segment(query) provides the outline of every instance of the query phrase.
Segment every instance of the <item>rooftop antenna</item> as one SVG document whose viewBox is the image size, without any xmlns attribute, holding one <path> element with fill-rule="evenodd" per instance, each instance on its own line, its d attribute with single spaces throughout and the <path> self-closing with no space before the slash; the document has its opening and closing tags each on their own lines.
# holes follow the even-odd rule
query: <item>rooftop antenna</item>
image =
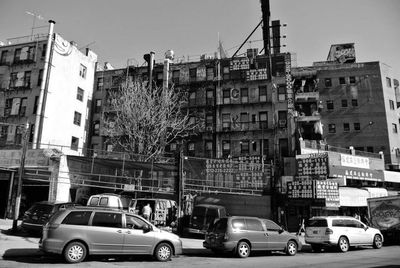
<svg viewBox="0 0 400 268">
<path fill-rule="evenodd" d="M 28 11 L 24 12 L 28 15 L 32 16 L 33 18 L 31 33 L 31 42 L 33 39 L 33 34 L 35 27 L 36 19 L 43 20 L 44 18 L 40 15 L 38 15 L 32 12 Z"/>
</svg>

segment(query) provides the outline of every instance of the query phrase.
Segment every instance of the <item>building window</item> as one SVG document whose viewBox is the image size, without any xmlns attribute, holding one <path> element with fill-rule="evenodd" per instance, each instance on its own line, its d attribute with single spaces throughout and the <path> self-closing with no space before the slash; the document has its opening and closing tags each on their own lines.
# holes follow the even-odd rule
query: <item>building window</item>
<svg viewBox="0 0 400 268">
<path fill-rule="evenodd" d="M 252 141 L 252 148 L 253 152 L 257 152 L 257 142 L 256 141 Z"/>
<path fill-rule="evenodd" d="M 393 110 L 395 110 L 394 101 L 393 100 L 389 100 L 390 109 Z"/>
<path fill-rule="evenodd" d="M 249 125 L 248 119 L 249 121 L 249 116 L 247 112 L 244 112 L 240 114 L 240 120 L 241 126 L 241 130 L 247 130 Z"/>
<path fill-rule="evenodd" d="M 259 101 L 262 102 L 266 102 L 267 100 L 267 86 L 259 86 Z"/>
<path fill-rule="evenodd" d="M 207 89 L 206 94 L 206 104 L 209 105 L 213 105 L 214 103 L 214 93 L 213 89 Z"/>
<path fill-rule="evenodd" d="M 397 133 L 398 132 L 397 129 L 397 124 L 396 123 L 392 123 L 392 127 L 393 133 Z"/>
<path fill-rule="evenodd" d="M 206 76 L 208 81 L 213 81 L 214 79 L 214 68 L 210 67 L 209 66 L 206 70 Z"/>
<path fill-rule="evenodd" d="M 329 101 L 326 101 L 328 111 L 329 110 L 333 110 L 334 108 L 334 104 L 332 100 L 327 100 Z"/>
<path fill-rule="evenodd" d="M 259 112 L 259 125 L 260 129 L 267 129 L 268 125 L 268 113 L 266 112 Z"/>
<path fill-rule="evenodd" d="M 228 140 L 223 140 L 222 143 L 222 156 L 223 158 L 227 158 L 229 157 L 231 152 L 230 145 L 230 141 Z"/>
<path fill-rule="evenodd" d="M 336 125 L 334 124 L 329 124 L 328 127 L 328 132 L 331 133 L 336 133 Z"/>
<path fill-rule="evenodd" d="M 222 114 L 222 130 L 224 131 L 226 131 L 230 130 L 230 126 L 231 120 L 230 113 L 224 113 L 226 114 Z"/>
<path fill-rule="evenodd" d="M 37 114 L 38 110 L 37 112 L 38 106 L 39 96 L 35 96 L 34 106 L 33 109 L 33 113 L 36 114 Z"/>
<path fill-rule="evenodd" d="M 230 89 L 224 89 L 223 92 L 223 104 L 229 104 L 230 102 Z"/>
<path fill-rule="evenodd" d="M 256 124 L 256 114 L 252 114 L 251 116 L 251 120 L 252 124 Z"/>
<path fill-rule="evenodd" d="M 285 111 L 278 111 L 278 126 L 281 128 L 286 128 L 287 126 L 287 112 Z"/>
<path fill-rule="evenodd" d="M 368 152 L 373 153 L 374 151 L 374 150 L 372 146 L 368 146 L 366 147 L 367 151 Z"/>
<path fill-rule="evenodd" d="M 350 76 L 349 79 L 350 84 L 355 84 L 356 83 L 356 79 L 355 76 Z"/>
<path fill-rule="evenodd" d="M 352 105 L 353 107 L 357 107 L 358 105 L 358 100 L 356 99 L 352 99 Z"/>
<path fill-rule="evenodd" d="M 196 91 L 191 91 L 189 94 L 189 105 L 192 106 L 196 105 Z"/>
<path fill-rule="evenodd" d="M 39 70 L 38 79 L 37 86 L 41 86 L 41 85 L 43 78 L 43 69 L 41 69 Z"/>
<path fill-rule="evenodd" d="M 102 100 L 100 99 L 96 99 L 95 104 L 95 111 L 93 112 L 97 113 L 101 112 Z"/>
<path fill-rule="evenodd" d="M 111 79 L 111 83 L 112 85 L 110 86 L 114 87 L 118 87 L 120 83 L 120 77 L 118 76 L 112 76 Z"/>
<path fill-rule="evenodd" d="M 286 99 L 286 86 L 284 85 L 279 85 L 278 88 L 278 101 L 285 101 Z"/>
<path fill-rule="evenodd" d="M 263 139 L 261 143 L 260 141 L 260 145 L 262 146 L 261 150 L 262 154 L 262 156 L 268 156 L 269 152 L 269 140 L 267 139 Z"/>
<path fill-rule="evenodd" d="M 76 125 L 80 126 L 81 122 L 81 113 L 75 111 L 74 114 L 74 119 L 73 123 Z"/>
<path fill-rule="evenodd" d="M 332 82 L 331 78 L 325 78 L 325 87 L 332 87 Z"/>
<path fill-rule="evenodd" d="M 41 57 L 44 58 L 46 53 L 47 45 L 48 44 L 43 44 L 41 53 Z"/>
<path fill-rule="evenodd" d="M 241 154 L 244 155 L 248 155 L 249 153 L 249 141 L 247 140 L 243 140 L 245 141 L 240 141 Z"/>
<path fill-rule="evenodd" d="M 100 134 L 100 125 L 99 121 L 95 121 L 93 127 L 93 135 L 95 136 L 99 136 Z"/>
<path fill-rule="evenodd" d="M 194 156 L 195 154 L 195 143 L 193 142 L 189 142 L 188 145 L 188 155 L 190 156 Z"/>
<path fill-rule="evenodd" d="M 27 98 L 21 98 L 19 113 L 19 116 L 25 116 L 26 114 L 27 102 Z"/>
<path fill-rule="evenodd" d="M 20 59 L 22 48 L 17 48 L 14 53 L 14 62 L 16 62 L 20 61 Z"/>
<path fill-rule="evenodd" d="M 97 77 L 97 82 L 96 89 L 99 91 L 103 90 L 104 80 L 104 78 L 103 77 L 99 77 L 98 79 Z"/>
<path fill-rule="evenodd" d="M 31 71 L 25 71 L 24 76 L 23 83 L 25 88 L 30 88 L 31 86 Z"/>
<path fill-rule="evenodd" d="M 10 73 L 10 87 L 16 87 L 17 85 L 18 77 L 18 73 L 14 72 L 12 73 Z"/>
<path fill-rule="evenodd" d="M 71 140 L 71 149 L 77 151 L 79 147 L 79 138 L 76 137 L 72 137 Z"/>
<path fill-rule="evenodd" d="M 346 84 L 346 80 L 345 77 L 339 77 L 339 84 L 342 85 Z"/>
<path fill-rule="evenodd" d="M 197 73 L 197 68 L 190 68 L 189 71 L 189 77 L 190 81 L 196 81 Z"/>
<path fill-rule="evenodd" d="M 249 100 L 248 95 L 248 88 L 242 88 L 240 89 L 241 95 L 241 102 L 244 103 L 248 103 Z"/>
<path fill-rule="evenodd" d="M 347 99 L 342 99 L 341 102 L 343 108 L 349 107 L 348 106 L 348 104 Z"/>
<path fill-rule="evenodd" d="M 343 123 L 343 128 L 344 132 L 349 132 L 350 130 L 350 124 L 348 123 Z"/>
<path fill-rule="evenodd" d="M 209 140 L 206 140 L 205 143 L 205 154 L 206 154 L 205 156 L 210 158 L 213 157 L 213 142 Z"/>
<path fill-rule="evenodd" d="M 79 74 L 82 78 L 86 78 L 87 68 L 87 67 L 82 64 L 81 63 L 80 68 Z"/>
<path fill-rule="evenodd" d="M 223 69 L 223 79 L 226 80 L 230 79 L 230 71 L 229 66 L 224 66 Z"/>
<path fill-rule="evenodd" d="M 179 84 L 180 72 L 180 70 L 173 70 L 172 75 L 172 82 L 175 84 Z"/>
<path fill-rule="evenodd" d="M 78 87 L 77 90 L 77 100 L 82 101 L 83 101 L 84 94 L 84 90 L 82 88 Z"/>
<path fill-rule="evenodd" d="M 175 143 L 170 143 L 170 151 L 173 152 L 177 150 L 177 144 Z"/>
<path fill-rule="evenodd" d="M 360 131 L 360 123 L 354 123 L 354 130 L 356 131 Z"/>
<path fill-rule="evenodd" d="M 206 131 L 212 131 L 213 129 L 213 115 L 206 115 Z"/>
<path fill-rule="evenodd" d="M 391 86 L 391 79 L 388 77 L 386 77 L 386 86 L 390 88 Z"/>
<path fill-rule="evenodd" d="M 0 60 L 0 64 L 7 64 L 8 51 L 7 50 L 3 50 L 5 51 L 2 51 Z"/>
</svg>

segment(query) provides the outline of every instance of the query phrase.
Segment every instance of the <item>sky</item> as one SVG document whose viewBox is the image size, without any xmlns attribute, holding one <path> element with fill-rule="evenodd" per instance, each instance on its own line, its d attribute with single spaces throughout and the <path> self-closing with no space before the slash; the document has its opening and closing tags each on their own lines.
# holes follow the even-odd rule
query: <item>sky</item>
<svg viewBox="0 0 400 268">
<path fill-rule="evenodd" d="M 25 12 L 40 15 L 43 19 L 35 18 L 35 25 L 45 27 L 34 29 L 35 33 L 46 33 L 49 19 L 56 21 L 54 30 L 69 41 L 75 41 L 82 50 L 88 46 L 98 55 L 100 64 L 108 62 L 117 68 L 124 68 L 129 60 L 130 64 L 140 65 L 144 64 L 143 55 L 154 50 L 156 60 L 163 60 L 165 51 L 172 49 L 175 53 L 175 58 L 197 59 L 201 54 L 212 54 L 217 51 L 219 39 L 230 57 L 262 19 L 260 0 L 95 0 L 0 0 L 0 41 L 4 42 L 9 38 L 30 35 L 35 17 Z M 287 36 L 282 41 L 286 46 L 281 51 L 295 53 L 297 57 L 297 66 L 310 66 L 314 61 L 325 61 L 331 44 L 346 43 L 355 43 L 357 62 L 380 61 L 392 67 L 394 78 L 400 78 L 400 0 L 270 0 L 271 20 L 279 19 L 288 26 L 282 29 L 282 34 Z M 262 48 L 262 33 L 260 27 L 243 47 L 242 52 L 249 48 Z"/>
</svg>

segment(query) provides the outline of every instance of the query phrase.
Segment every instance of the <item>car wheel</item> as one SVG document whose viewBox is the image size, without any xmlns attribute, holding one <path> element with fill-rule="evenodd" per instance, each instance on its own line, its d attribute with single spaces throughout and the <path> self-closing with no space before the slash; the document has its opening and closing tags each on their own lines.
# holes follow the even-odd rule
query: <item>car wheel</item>
<svg viewBox="0 0 400 268">
<path fill-rule="evenodd" d="M 342 237 L 339 238 L 338 245 L 338 249 L 342 252 L 347 252 L 349 249 L 349 243 L 347 238 L 342 236 Z"/>
<path fill-rule="evenodd" d="M 286 252 L 287 255 L 292 256 L 296 255 L 297 251 L 297 244 L 296 242 L 291 240 L 287 243 Z"/>
<path fill-rule="evenodd" d="M 243 258 L 245 258 L 249 256 L 250 254 L 250 247 L 248 243 L 243 241 L 238 243 L 237 250 L 236 252 L 238 257 Z"/>
<path fill-rule="evenodd" d="M 381 236 L 377 234 L 377 235 L 374 236 L 373 245 L 374 248 L 376 249 L 380 249 L 382 246 L 383 245 L 382 238 Z"/>
<path fill-rule="evenodd" d="M 82 261 L 86 258 L 87 250 L 85 246 L 80 242 L 71 242 L 65 247 L 63 255 L 64 255 L 65 260 L 69 263 L 78 263 Z"/>
<path fill-rule="evenodd" d="M 322 246 L 320 245 L 312 244 L 311 247 L 314 252 L 321 252 L 322 248 Z"/>
<path fill-rule="evenodd" d="M 163 262 L 171 260 L 172 252 L 172 248 L 169 244 L 165 243 L 160 243 L 156 248 L 155 253 L 155 257 L 158 261 L 162 261 Z"/>
</svg>

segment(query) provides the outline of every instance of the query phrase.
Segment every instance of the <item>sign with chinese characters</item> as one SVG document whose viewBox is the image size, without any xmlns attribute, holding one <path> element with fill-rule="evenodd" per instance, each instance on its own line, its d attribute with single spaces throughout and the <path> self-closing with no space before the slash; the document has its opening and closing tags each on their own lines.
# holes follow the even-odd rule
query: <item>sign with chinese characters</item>
<svg viewBox="0 0 400 268">
<path fill-rule="evenodd" d="M 45 155 L 44 150 L 40 149 L 30 149 L 26 151 L 25 162 L 25 166 L 27 167 L 32 166 L 48 166 L 49 164 L 49 157 Z M 0 166 L 7 168 L 12 168 L 19 167 L 21 162 L 21 154 L 22 154 L 21 150 L 0 150 Z"/>
<path fill-rule="evenodd" d="M 346 180 L 347 179 L 359 180 L 378 181 L 383 181 L 384 176 L 382 170 L 361 169 L 359 168 L 350 167 L 330 166 L 329 171 L 329 176 Z"/>
<path fill-rule="evenodd" d="M 330 180 L 315 180 L 314 183 L 315 198 L 320 199 L 325 199 L 325 206 L 328 207 L 340 207 L 339 188 L 338 183 Z"/>
<path fill-rule="evenodd" d="M 320 175 L 324 175 L 325 177 L 328 173 L 328 154 L 326 153 L 315 153 L 317 154 L 298 155 L 296 156 L 297 174 L 299 176 Z"/>
<path fill-rule="evenodd" d="M 237 59 L 234 59 L 230 61 L 230 70 L 234 70 L 232 71 L 239 70 L 248 70 L 250 65 L 249 64 L 249 59 L 247 58 L 241 58 Z"/>
<path fill-rule="evenodd" d="M 311 180 L 303 180 L 299 181 L 287 182 L 287 192 L 288 198 L 309 198 L 309 199 L 313 198 L 313 181 Z"/>
<path fill-rule="evenodd" d="M 370 167 L 369 163 L 369 159 L 367 157 L 363 157 L 345 154 L 340 154 L 341 164 L 343 166 L 360 168 L 369 169 Z"/>
<path fill-rule="evenodd" d="M 295 110 L 294 103 L 294 95 L 292 85 L 291 65 L 291 55 L 288 53 L 286 53 L 285 56 L 285 73 L 286 87 L 287 101 L 288 109 L 288 113 L 290 114 Z"/>
<path fill-rule="evenodd" d="M 268 72 L 266 68 L 261 68 L 263 69 L 252 69 L 247 71 L 246 74 L 246 80 L 248 81 L 263 80 L 267 80 L 268 78 Z"/>
</svg>

